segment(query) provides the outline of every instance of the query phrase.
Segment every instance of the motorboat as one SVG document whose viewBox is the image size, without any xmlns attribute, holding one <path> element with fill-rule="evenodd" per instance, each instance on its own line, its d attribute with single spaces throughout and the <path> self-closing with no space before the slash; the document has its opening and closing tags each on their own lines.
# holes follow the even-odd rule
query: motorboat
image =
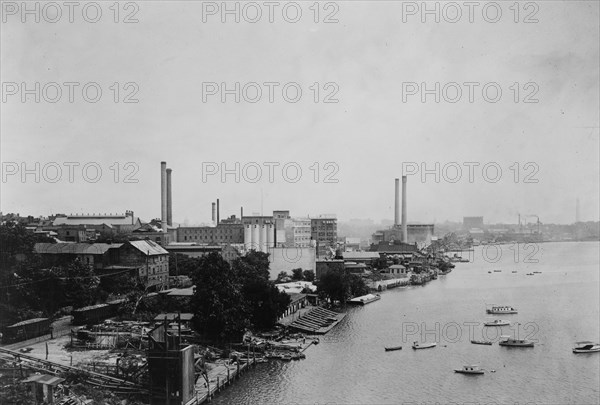
<svg viewBox="0 0 600 405">
<path fill-rule="evenodd" d="M 494 270 L 494 272 L 500 272 L 503 270 L 496 269 L 498 270 Z"/>
<path fill-rule="evenodd" d="M 598 343 L 593 342 L 589 341 L 582 341 L 580 342 L 576 342 L 577 347 L 573 348 L 573 353 L 585 353 L 600 352 L 600 344 Z"/>
<path fill-rule="evenodd" d="M 539 271 L 535 271 L 532 273 L 536 274 L 540 274 L 543 272 Z"/>
<path fill-rule="evenodd" d="M 502 336 L 500 337 L 505 339 L 499 342 L 500 347 L 501 346 L 512 347 L 534 347 L 534 342 L 532 341 L 527 340 L 523 339 L 517 339 L 511 338 L 508 336 Z"/>
<path fill-rule="evenodd" d="M 535 274 L 533 273 L 526 273 L 527 276 L 532 276 Z"/>
<path fill-rule="evenodd" d="M 516 314 L 517 310 L 514 308 L 510 306 L 492 306 L 491 310 L 490 308 L 486 309 L 487 314 Z"/>
<path fill-rule="evenodd" d="M 464 365 L 462 369 L 455 369 L 453 370 L 457 373 L 473 375 L 479 375 L 484 374 L 484 370 L 480 369 L 481 368 L 477 365 Z"/>
<path fill-rule="evenodd" d="M 486 345 L 492 345 L 492 343 L 491 341 L 475 340 L 471 340 L 472 345 L 473 344 Z"/>
<path fill-rule="evenodd" d="M 511 272 L 513 273 L 517 273 L 517 271 L 515 270 L 513 271 Z"/>
<path fill-rule="evenodd" d="M 381 296 L 378 294 L 368 294 L 363 296 L 362 296 L 351 299 L 347 301 L 348 304 L 361 305 L 365 305 L 376 301 L 381 299 Z M 334 322 L 338 319 L 333 318 Z"/>
<path fill-rule="evenodd" d="M 392 351 L 401 350 L 402 348 L 402 346 L 395 346 L 393 347 L 385 347 L 385 351 Z"/>
<path fill-rule="evenodd" d="M 412 346 L 412 348 L 416 350 L 419 349 L 424 349 L 436 347 L 437 343 L 425 343 L 421 344 L 417 342 L 414 342 Z"/>
<path fill-rule="evenodd" d="M 285 354 L 281 355 L 280 359 L 284 361 L 290 361 L 292 360 L 292 356 L 288 354 Z"/>
<path fill-rule="evenodd" d="M 497 320 L 499 319 L 489 322 L 486 322 L 485 321 L 484 326 L 506 326 L 510 325 L 510 321 L 504 320 Z"/>
</svg>

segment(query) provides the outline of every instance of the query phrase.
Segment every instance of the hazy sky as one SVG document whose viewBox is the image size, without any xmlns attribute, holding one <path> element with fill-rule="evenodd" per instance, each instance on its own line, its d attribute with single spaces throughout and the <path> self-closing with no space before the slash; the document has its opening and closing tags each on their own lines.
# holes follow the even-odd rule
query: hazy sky
<svg viewBox="0 0 600 405">
<path fill-rule="evenodd" d="M 269 22 L 269 5 L 238 3 L 240 23 L 234 21 L 235 15 L 220 15 L 221 2 L 178 1 L 120 2 L 118 17 L 113 2 L 77 3 L 71 23 L 67 6 L 58 11 L 40 2 L 40 23 L 21 9 L 22 2 L 3 2 L 1 37 L 2 108 L 1 113 L 2 211 L 28 214 L 122 212 L 130 208 L 145 221 L 160 216 L 160 162 L 164 160 L 173 171 L 173 221 L 191 224 L 211 221 L 210 203 L 220 197 L 222 215 L 245 213 L 288 209 L 296 216 L 336 213 L 339 218 L 393 218 L 394 179 L 409 167 L 420 171 L 408 177 L 408 220 L 422 222 L 459 220 L 466 215 L 483 215 L 486 222 L 516 222 L 517 213 L 539 215 L 541 222 L 571 223 L 575 218 L 575 200 L 580 199 L 581 220 L 599 220 L 599 159 L 599 5 L 598 1 L 568 1 L 522 2 L 517 14 L 512 2 L 478 2 L 469 21 L 469 7 L 457 1 L 462 16 L 445 3 L 427 2 L 429 8 L 440 7 L 439 24 L 433 14 L 421 15 L 422 2 L 360 1 L 273 3 L 273 22 Z M 421 178 L 422 163 L 433 172 L 439 162 L 439 183 L 433 173 Z M 233 171 L 224 178 L 210 171 L 223 165 Z M 240 103 L 235 103 L 235 83 L 240 83 Z M 33 172 L 22 180 L 22 163 Z M 103 90 L 98 102 L 93 102 L 96 88 Z M 36 162 L 40 162 L 38 184 L 34 176 Z M 103 171 L 97 182 L 93 182 L 97 166 Z M 240 182 L 235 182 L 236 161 L 239 165 Z M 262 177 L 255 182 L 257 166 L 262 168 Z M 62 167 L 62 177 L 56 180 L 56 166 Z M 222 82 L 231 94 L 218 92 Z M 33 92 L 23 94 L 21 82 Z M 75 170 L 70 183 L 68 164 Z M 94 20 L 98 8 L 103 12 L 95 24 Z M 124 103 L 127 96 L 140 102 Z M 73 89 L 73 102 L 69 102 L 69 88 Z M 87 182 L 81 169 L 87 164 Z M 297 8 L 303 13 L 295 24 Z M 127 174 L 138 183 L 125 182 Z"/>
</svg>

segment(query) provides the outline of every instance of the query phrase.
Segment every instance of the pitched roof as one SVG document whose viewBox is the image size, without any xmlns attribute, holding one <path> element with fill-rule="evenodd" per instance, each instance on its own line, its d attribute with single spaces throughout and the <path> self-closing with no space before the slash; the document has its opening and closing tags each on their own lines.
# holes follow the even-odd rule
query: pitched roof
<svg viewBox="0 0 600 405">
<path fill-rule="evenodd" d="M 60 243 L 35 243 L 34 248 L 35 252 L 41 254 L 103 254 L 112 248 L 118 248 L 122 246 L 122 244 L 116 244 L 96 243 L 92 244 L 86 243 L 76 243 L 62 242 Z"/>
<path fill-rule="evenodd" d="M 168 251 L 156 243 L 150 240 L 141 240 L 139 241 L 129 241 L 128 243 L 132 246 L 139 250 L 144 254 L 152 256 L 155 255 L 159 255 L 168 254 Z"/>
</svg>

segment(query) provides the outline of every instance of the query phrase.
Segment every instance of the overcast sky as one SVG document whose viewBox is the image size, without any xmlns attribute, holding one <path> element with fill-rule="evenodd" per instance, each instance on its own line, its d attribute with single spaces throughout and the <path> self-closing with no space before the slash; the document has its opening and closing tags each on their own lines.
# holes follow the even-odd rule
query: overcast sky
<svg viewBox="0 0 600 405">
<path fill-rule="evenodd" d="M 134 212 L 145 220 L 160 217 L 160 162 L 164 160 L 173 171 L 173 216 L 176 223 L 196 224 L 211 221 L 210 203 L 220 197 L 222 215 L 262 212 L 288 208 L 294 217 L 335 212 L 342 221 L 352 218 L 393 219 L 394 179 L 408 169 L 420 169 L 408 177 L 408 217 L 411 222 L 461 220 L 463 216 L 482 215 L 486 222 L 516 222 L 518 213 L 538 215 L 543 223 L 572 223 L 575 219 L 576 198 L 580 200 L 581 220 L 599 220 L 599 160 L 599 3 L 595 1 L 545 1 L 522 3 L 517 16 L 512 2 L 498 2 L 502 15 L 496 18 L 497 8 L 481 1 L 469 21 L 469 8 L 459 1 L 462 16 L 440 2 L 440 23 L 428 14 L 422 23 L 421 2 L 343 1 L 318 4 L 318 17 L 313 2 L 298 2 L 302 15 L 295 24 L 296 7 L 283 1 L 274 7 L 271 24 L 268 7 L 259 1 L 262 17 L 253 24 L 257 8 L 240 6 L 240 23 L 231 14 L 223 24 L 220 3 L 192 1 L 121 2 L 118 17 L 112 2 L 97 2 L 103 14 L 95 24 L 96 6 L 74 8 L 72 24 L 65 6 L 60 19 L 53 8 L 40 6 L 40 23 L 20 9 L 22 3 L 2 3 L 1 62 L 2 97 L 1 136 L 2 184 L 1 211 L 25 214 Z M 230 93 L 222 103 L 219 87 L 233 88 L 240 82 L 239 104 Z M 22 94 L 21 82 L 31 89 L 39 82 L 40 103 L 35 103 L 35 94 Z M 422 165 L 433 171 L 439 162 L 439 183 L 433 172 L 422 179 Z M 210 174 L 223 163 L 231 171 L 222 182 L 221 173 Z M 66 162 L 76 162 L 71 183 Z M 62 177 L 53 183 L 56 166 L 62 166 Z M 72 104 L 66 82 L 75 82 Z M 96 86 L 103 90 L 99 101 L 93 102 Z M 257 166 L 262 167 L 262 177 L 253 183 Z M 102 168 L 102 176 L 94 183 L 95 167 Z M 33 172 L 22 179 L 22 163 Z M 34 176 L 36 162 L 40 163 L 38 184 Z M 235 182 L 236 161 L 239 165 L 240 182 Z M 88 163 L 87 182 L 81 169 Z M 83 85 L 87 85 L 87 100 L 82 96 Z M 273 103 L 269 102 L 269 88 L 273 88 Z M 271 183 L 268 164 L 274 169 Z M 422 82 L 432 93 L 423 92 Z"/>
</svg>

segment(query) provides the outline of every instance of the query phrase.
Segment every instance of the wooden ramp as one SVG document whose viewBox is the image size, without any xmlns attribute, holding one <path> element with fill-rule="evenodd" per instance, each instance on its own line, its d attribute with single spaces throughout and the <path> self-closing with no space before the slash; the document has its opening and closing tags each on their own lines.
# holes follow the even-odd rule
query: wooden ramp
<svg viewBox="0 0 600 405">
<path fill-rule="evenodd" d="M 320 307 L 316 307 L 290 324 L 290 327 L 301 331 L 313 334 L 324 334 L 328 332 L 342 320 L 346 315 L 346 314 L 334 312 Z"/>
</svg>

